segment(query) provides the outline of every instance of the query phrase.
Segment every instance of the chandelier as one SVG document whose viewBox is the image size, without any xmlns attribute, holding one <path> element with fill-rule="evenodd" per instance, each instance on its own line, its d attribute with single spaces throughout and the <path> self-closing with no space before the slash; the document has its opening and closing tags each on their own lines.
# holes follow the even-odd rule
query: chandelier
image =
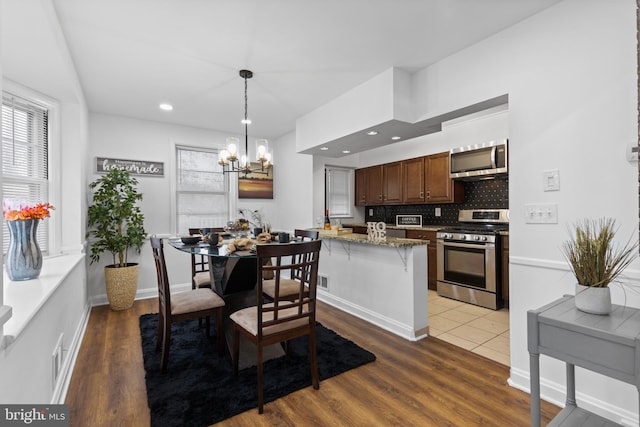
<svg viewBox="0 0 640 427">
<path fill-rule="evenodd" d="M 271 154 L 268 149 L 268 141 L 265 139 L 256 139 L 256 159 L 260 166 L 252 169 L 248 154 L 248 125 L 252 122 L 248 117 L 248 107 L 247 80 L 253 77 L 252 71 L 248 70 L 240 70 L 239 74 L 244 80 L 244 117 L 241 121 L 245 129 L 245 147 L 244 154 L 240 155 L 239 151 L 239 142 L 238 138 L 232 137 L 227 137 L 227 147 L 219 153 L 219 163 L 223 168 L 223 173 L 241 173 L 245 175 L 252 173 L 263 174 L 268 175 L 273 163 Z"/>
</svg>

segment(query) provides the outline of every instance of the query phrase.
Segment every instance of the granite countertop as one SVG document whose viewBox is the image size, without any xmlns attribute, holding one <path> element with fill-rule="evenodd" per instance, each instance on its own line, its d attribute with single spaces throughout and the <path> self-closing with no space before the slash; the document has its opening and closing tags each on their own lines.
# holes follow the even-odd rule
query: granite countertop
<svg viewBox="0 0 640 427">
<path fill-rule="evenodd" d="M 321 239 L 326 240 L 336 240 L 362 244 L 393 247 L 410 247 L 423 245 L 427 245 L 429 242 L 428 240 L 412 239 L 405 238 L 387 237 L 385 241 L 369 241 L 366 234 L 347 233 L 349 234 L 331 235 L 325 235 L 321 236 Z"/>
<path fill-rule="evenodd" d="M 411 230 L 434 231 L 438 231 L 444 228 L 455 227 L 455 225 L 424 225 L 421 227 L 414 227 L 398 226 L 387 224 L 386 227 L 388 229 L 398 229 Z M 351 224 L 344 224 L 343 227 L 367 227 L 367 223 L 353 223 Z M 497 234 L 502 235 L 509 236 L 509 230 L 502 230 L 497 232 Z"/>
<path fill-rule="evenodd" d="M 423 225 L 422 227 L 418 227 L 410 226 L 412 227 L 404 226 L 398 226 L 390 224 L 386 224 L 386 229 L 397 229 L 412 230 L 433 231 L 437 231 L 443 228 L 450 227 L 452 225 Z M 343 227 L 367 227 L 367 223 L 354 223 L 352 224 L 343 224 Z"/>
</svg>

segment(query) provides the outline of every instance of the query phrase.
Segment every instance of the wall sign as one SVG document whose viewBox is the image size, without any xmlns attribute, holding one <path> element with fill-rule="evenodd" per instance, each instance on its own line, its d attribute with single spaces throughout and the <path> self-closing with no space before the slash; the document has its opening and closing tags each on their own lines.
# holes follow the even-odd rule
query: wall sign
<svg viewBox="0 0 640 427">
<path fill-rule="evenodd" d="M 415 227 L 422 227 L 422 215 L 396 215 L 396 226 Z"/>
<path fill-rule="evenodd" d="M 144 161 L 119 159 L 96 157 L 96 173 L 106 173 L 113 169 L 120 169 L 127 170 L 131 175 L 148 176 L 156 176 L 160 177 L 164 176 L 164 166 L 163 162 Z"/>
</svg>

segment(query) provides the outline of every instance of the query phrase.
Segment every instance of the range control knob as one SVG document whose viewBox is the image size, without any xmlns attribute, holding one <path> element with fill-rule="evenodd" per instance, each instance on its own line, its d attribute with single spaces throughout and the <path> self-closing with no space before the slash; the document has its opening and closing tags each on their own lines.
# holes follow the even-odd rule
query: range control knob
<svg viewBox="0 0 640 427">
<path fill-rule="evenodd" d="M 460 238 L 462 240 L 466 240 L 467 236 L 465 235 L 461 235 Z"/>
<path fill-rule="evenodd" d="M 480 236 L 476 236 L 478 235 L 474 236 L 473 235 L 473 239 L 477 241 L 480 240 Z M 486 239 L 486 237 L 482 237 L 485 239 Z"/>
<path fill-rule="evenodd" d="M 487 236 L 482 236 L 482 240 L 485 241 L 489 240 L 488 239 Z"/>
</svg>

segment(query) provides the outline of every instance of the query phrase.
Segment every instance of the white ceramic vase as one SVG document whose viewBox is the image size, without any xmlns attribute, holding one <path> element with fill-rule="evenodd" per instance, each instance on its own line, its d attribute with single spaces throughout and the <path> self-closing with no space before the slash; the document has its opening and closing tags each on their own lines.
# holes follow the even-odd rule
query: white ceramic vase
<svg viewBox="0 0 640 427">
<path fill-rule="evenodd" d="M 577 284 L 575 286 L 575 305 L 577 309 L 591 314 L 608 315 L 612 310 L 610 290 L 608 287 L 590 287 Z"/>
</svg>

